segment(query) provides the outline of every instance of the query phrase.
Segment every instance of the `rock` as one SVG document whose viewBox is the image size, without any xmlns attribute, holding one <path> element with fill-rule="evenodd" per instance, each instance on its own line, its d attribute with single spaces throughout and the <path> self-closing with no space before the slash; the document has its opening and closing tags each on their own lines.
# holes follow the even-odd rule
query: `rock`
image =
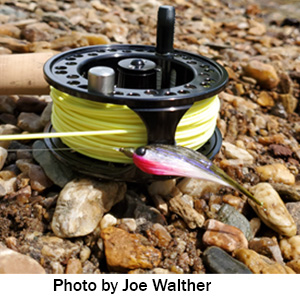
<svg viewBox="0 0 300 300">
<path fill-rule="evenodd" d="M 258 253 L 268 257 L 274 260 L 279 263 L 284 264 L 281 252 L 276 238 L 263 237 L 261 238 L 256 238 L 252 239 L 249 243 L 249 249 L 251 249 Z"/>
<path fill-rule="evenodd" d="M 270 94 L 268 92 L 264 91 L 262 91 L 259 95 L 257 101 L 258 104 L 263 107 L 270 107 L 274 106 L 274 101 Z"/>
<path fill-rule="evenodd" d="M 280 246 L 281 251 L 284 258 L 284 259 L 289 260 L 293 260 L 300 259 L 300 235 L 298 235 L 288 238 L 281 239 L 279 244 Z"/>
<path fill-rule="evenodd" d="M 295 272 L 290 268 L 286 266 L 272 260 L 265 256 L 259 254 L 252 250 L 248 249 L 238 249 L 233 252 L 234 257 L 243 263 L 255 274 L 294 274 Z"/>
<path fill-rule="evenodd" d="M 133 218 L 122 218 L 120 221 L 120 227 L 123 226 L 125 226 L 127 231 L 131 232 L 135 232 L 137 228 L 137 224 L 135 219 Z"/>
<path fill-rule="evenodd" d="M 15 177 L 11 178 L 6 180 L 0 179 L 0 196 L 4 196 L 12 193 L 15 192 L 16 188 L 16 184 L 17 178 Z"/>
<path fill-rule="evenodd" d="M 17 125 L 17 118 L 12 114 L 5 113 L 1 113 L 0 116 L 0 122 L 6 124 Z"/>
<path fill-rule="evenodd" d="M 289 147 L 282 145 L 275 144 L 271 144 L 270 146 L 269 144 L 269 151 L 272 152 L 273 156 L 278 157 L 286 158 L 287 157 L 291 157 L 293 153 L 293 152 Z"/>
<path fill-rule="evenodd" d="M 56 1 L 51 0 L 49 1 L 38 1 L 38 8 L 42 9 L 43 11 L 50 12 L 55 12 L 59 10 L 58 3 L 57 5 Z"/>
<path fill-rule="evenodd" d="M 284 72 L 282 72 L 279 74 L 280 80 L 280 82 L 278 86 L 278 90 L 280 94 L 291 94 L 293 91 L 293 82 L 291 78 L 288 73 Z"/>
<path fill-rule="evenodd" d="M 298 99 L 296 98 L 291 94 L 279 94 L 278 97 L 278 99 L 282 104 L 284 108 L 287 113 L 293 113 L 297 107 L 298 103 Z"/>
<path fill-rule="evenodd" d="M 43 101 L 42 101 L 35 97 L 25 96 L 20 96 L 18 101 L 16 103 L 16 107 L 18 111 L 23 112 L 33 112 L 39 114 L 44 110 L 47 105 L 47 103 Z"/>
<path fill-rule="evenodd" d="M 0 46 L 7 48 L 14 52 L 21 53 L 26 53 L 30 52 L 30 43 L 25 40 L 21 40 L 6 36 L 0 36 Z"/>
<path fill-rule="evenodd" d="M 0 170 L 2 169 L 5 163 L 8 153 L 6 149 L 1 147 L 0 148 Z"/>
<path fill-rule="evenodd" d="M 55 261 L 51 261 L 50 264 L 50 266 L 52 270 L 52 274 L 64 274 L 64 267 L 60 263 Z"/>
<path fill-rule="evenodd" d="M 75 258 L 71 258 L 70 260 L 69 258 L 66 268 L 66 274 L 82 274 L 82 265 L 80 260 Z"/>
<path fill-rule="evenodd" d="M 294 260 L 287 262 L 287 264 L 286 265 L 293 270 L 296 274 L 300 274 L 300 259 L 296 259 L 298 260 Z"/>
<path fill-rule="evenodd" d="M 34 113 L 30 113 L 22 112 L 19 116 L 17 126 L 23 130 L 26 131 L 33 133 L 36 132 L 41 132 L 43 129 L 43 127 L 41 123 L 40 122 L 40 116 Z"/>
<path fill-rule="evenodd" d="M 148 188 L 150 195 L 155 195 L 166 196 L 170 194 L 175 187 L 176 183 L 176 179 L 169 179 L 171 180 L 159 181 L 155 181 L 150 184 Z"/>
<path fill-rule="evenodd" d="M 0 55 L 3 55 L 12 54 L 12 51 L 10 49 L 3 47 L 0 46 Z"/>
<path fill-rule="evenodd" d="M 254 157 L 246 150 L 238 147 L 228 142 L 223 141 L 222 145 L 224 146 L 224 151 L 226 158 L 231 159 L 237 160 L 242 164 L 253 164 L 254 162 Z"/>
<path fill-rule="evenodd" d="M 252 19 L 249 20 L 250 24 L 250 27 L 248 31 L 249 34 L 252 35 L 257 36 L 261 36 L 265 34 L 266 32 L 266 25 L 264 23 L 258 22 Z"/>
<path fill-rule="evenodd" d="M 152 270 L 138 269 L 133 270 L 128 272 L 128 274 L 175 274 L 175 273 L 170 271 L 163 268 L 153 268 Z"/>
<path fill-rule="evenodd" d="M 233 226 L 229 225 L 223 223 L 213 219 L 209 219 L 205 224 L 206 230 L 202 238 L 203 242 L 209 246 L 216 246 L 221 248 L 226 251 L 231 252 L 239 248 L 248 248 L 248 242 L 241 230 Z"/>
<path fill-rule="evenodd" d="M 53 261 L 57 261 L 61 263 L 65 264 L 70 257 L 74 257 L 78 255 L 80 251 L 80 245 L 71 242 L 71 241 L 54 236 L 43 235 L 38 238 L 31 234 L 32 236 L 27 236 L 27 240 L 33 239 L 33 245 L 35 249 L 40 249 L 40 255 L 44 256 L 44 259 L 49 259 Z"/>
<path fill-rule="evenodd" d="M 284 198 L 288 201 L 300 201 L 300 186 L 298 185 L 294 185 L 292 186 L 281 183 L 272 183 L 273 188 L 277 191 L 280 196 Z"/>
<path fill-rule="evenodd" d="M 118 220 L 112 215 L 108 213 L 109 214 L 105 214 L 101 220 L 100 225 L 101 230 L 105 229 L 106 228 L 111 226 L 115 226 L 116 225 Z"/>
<path fill-rule="evenodd" d="M 95 35 L 85 34 L 78 32 L 72 32 L 71 34 L 66 36 L 60 37 L 52 41 L 51 42 L 51 49 L 55 50 L 59 50 L 65 48 L 75 48 L 92 45 L 107 44 L 111 41 L 105 36 L 100 34 L 99 35 Z"/>
<path fill-rule="evenodd" d="M 263 203 L 263 206 L 260 206 L 252 201 L 249 201 L 249 203 L 260 218 L 267 226 L 271 228 L 275 231 L 283 235 L 291 237 L 295 235 L 297 230 L 296 225 L 292 217 L 289 213 L 284 203 L 278 194 L 269 183 L 259 183 L 251 188 L 250 190 L 257 199 Z"/>
<path fill-rule="evenodd" d="M 204 194 L 209 193 L 217 193 L 221 187 L 221 185 L 208 181 L 192 178 L 185 178 L 179 182 L 177 186 L 183 194 L 187 194 L 196 198 L 201 198 Z"/>
<path fill-rule="evenodd" d="M 28 174 L 30 181 L 31 188 L 36 191 L 41 192 L 48 188 L 52 186 L 53 184 L 49 178 L 46 175 L 41 167 L 37 165 L 32 164 L 30 167 Z"/>
<path fill-rule="evenodd" d="M 213 247 L 209 247 L 204 251 L 203 256 L 203 261 L 206 267 L 210 273 L 219 274 L 252 274 L 248 267 L 247 267 L 242 263 L 234 258 L 226 252 L 220 248 L 219 247 L 211 246 Z"/>
<path fill-rule="evenodd" d="M 143 236 L 139 234 L 133 234 L 129 233 L 124 230 L 117 228 L 113 227 L 109 227 L 101 231 L 101 236 L 104 241 L 106 262 L 110 270 L 118 272 L 122 272 L 127 270 L 131 270 L 139 268 L 146 269 L 151 269 L 158 266 L 161 260 L 161 254 L 159 250 L 149 245 L 148 240 Z"/>
<path fill-rule="evenodd" d="M 120 201 L 124 198 L 126 190 L 126 184 L 119 182 L 99 182 L 95 180 L 81 179 L 71 181 L 64 187 L 60 193 L 52 220 L 51 227 L 56 236 L 63 237 L 74 237 L 87 235 L 95 229 L 100 221 L 104 213 L 110 210 L 112 206 Z"/>
<path fill-rule="evenodd" d="M 14 97 L 10 96 L 0 96 L 0 112 L 2 112 L 12 114 L 14 113 L 16 106 L 16 102 Z"/>
<path fill-rule="evenodd" d="M 296 224 L 297 228 L 297 235 L 300 235 L 300 202 L 289 202 L 291 203 L 286 203 L 286 207 L 293 219 Z"/>
<path fill-rule="evenodd" d="M 268 181 L 276 183 L 283 183 L 289 185 L 293 185 L 295 182 L 295 177 L 289 170 L 285 165 L 278 163 L 274 163 L 276 164 L 260 166 L 256 168 L 256 171 L 260 177 L 261 181 Z"/>
<path fill-rule="evenodd" d="M 238 212 L 235 208 L 230 205 L 226 204 L 224 204 L 220 209 L 218 212 L 218 216 L 217 219 L 221 222 L 229 225 L 234 226 L 241 230 L 244 234 L 247 240 L 250 240 L 252 237 L 252 231 L 249 222 L 245 216 Z"/>
<path fill-rule="evenodd" d="M 16 161 L 16 163 L 17 167 L 21 170 L 24 175 L 29 177 L 30 179 L 30 184 L 32 189 L 36 191 L 41 192 L 45 190 L 47 188 L 51 187 L 53 184 L 46 175 L 41 167 L 32 163 L 26 159 L 20 159 Z"/>
<path fill-rule="evenodd" d="M 131 191 L 128 191 L 125 196 L 125 199 L 116 205 L 115 204 L 113 210 L 109 212 L 119 219 L 128 218 L 134 218 L 138 227 L 137 230 L 145 231 L 149 227 L 151 227 L 153 223 L 157 223 L 164 224 L 166 222 L 164 217 L 158 210 L 151 206 L 146 205 L 140 198 L 138 195 Z"/>
<path fill-rule="evenodd" d="M 237 211 L 242 212 L 247 201 L 239 197 L 235 196 L 231 194 L 227 194 L 222 197 L 222 201 L 227 204 L 231 206 L 237 210 Z"/>
<path fill-rule="evenodd" d="M 180 216 L 191 229 L 195 229 L 197 227 L 202 227 L 204 223 L 205 219 L 204 215 L 198 212 L 187 203 L 184 201 L 180 195 L 174 197 L 169 200 L 169 209 L 173 212 Z"/>
<path fill-rule="evenodd" d="M 33 155 L 34 159 L 38 162 L 43 169 L 48 178 L 55 184 L 62 188 L 69 182 L 74 179 L 75 175 L 70 168 L 62 163 L 54 157 L 42 141 L 36 141 L 33 145 Z"/>
<path fill-rule="evenodd" d="M 17 26 L 10 24 L 1 24 L 0 27 L 0 35 L 13 37 L 14 38 L 19 39 L 20 37 L 21 31 Z"/>
<path fill-rule="evenodd" d="M 22 31 L 22 35 L 26 40 L 30 42 L 45 41 L 50 41 L 52 36 L 51 35 L 53 31 L 53 27 L 52 29 L 47 23 L 41 22 L 40 23 L 36 23 L 27 25 Z"/>
<path fill-rule="evenodd" d="M 161 196 L 157 195 L 153 195 L 152 198 L 153 201 L 155 206 L 163 215 L 167 215 L 168 213 L 168 206 L 166 202 Z"/>
<path fill-rule="evenodd" d="M 70 27 L 72 28 L 73 26 L 72 24 L 67 17 L 61 14 L 60 14 L 53 12 L 46 12 L 48 13 L 44 13 L 42 17 L 42 21 L 46 23 L 53 23 L 51 22 L 58 23 L 63 23 L 65 26 Z"/>
<path fill-rule="evenodd" d="M 244 71 L 245 75 L 253 78 L 258 81 L 257 82 L 262 88 L 271 89 L 275 88 L 279 83 L 279 78 L 275 69 L 272 65 L 266 64 L 256 60 L 252 60 L 244 67 Z"/>
<path fill-rule="evenodd" d="M 83 246 L 80 252 L 80 259 L 81 263 L 83 263 L 88 260 L 91 254 L 91 249 L 89 247 L 85 246 Z"/>
<path fill-rule="evenodd" d="M 41 123 L 44 128 L 51 120 L 52 108 L 52 102 L 49 102 L 43 111 L 41 115 L 40 123 Z"/>
<path fill-rule="evenodd" d="M 151 228 L 151 232 L 155 235 L 158 240 L 158 246 L 160 247 L 164 247 L 166 248 L 172 240 L 172 237 L 165 227 L 158 223 L 155 223 Z"/>
<path fill-rule="evenodd" d="M 45 270 L 43 268 L 37 261 L 30 257 L 26 255 L 24 255 L 0 245 L 0 273 L 3 274 L 45 274 Z"/>
<path fill-rule="evenodd" d="M 270 114 L 275 115 L 273 116 L 277 116 L 281 118 L 286 119 L 288 115 L 284 107 L 281 103 L 277 102 L 276 102 L 274 106 L 270 109 Z"/>
<path fill-rule="evenodd" d="M 283 144 L 285 139 L 284 134 L 283 136 L 280 132 L 279 134 L 277 134 L 266 136 L 259 136 L 258 141 L 259 143 L 263 145 L 278 144 Z"/>
</svg>

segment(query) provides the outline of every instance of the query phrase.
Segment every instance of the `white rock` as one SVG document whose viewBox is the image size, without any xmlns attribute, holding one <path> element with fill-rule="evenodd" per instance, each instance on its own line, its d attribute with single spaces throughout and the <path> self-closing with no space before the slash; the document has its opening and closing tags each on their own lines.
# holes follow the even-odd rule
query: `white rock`
<svg viewBox="0 0 300 300">
<path fill-rule="evenodd" d="M 187 194 L 191 196 L 196 198 L 200 198 L 206 193 L 217 193 L 218 191 L 221 187 L 222 186 L 216 183 L 204 180 L 193 178 L 183 178 L 185 179 L 181 180 L 177 186 L 179 189 L 183 194 Z"/>
<path fill-rule="evenodd" d="M 5 163 L 8 153 L 6 149 L 2 147 L 0 147 L 0 170 L 2 169 Z"/>
<path fill-rule="evenodd" d="M 121 221 L 121 223 L 125 224 L 127 227 L 129 231 L 134 232 L 137 228 L 137 224 L 135 219 L 131 218 L 122 218 Z"/>
<path fill-rule="evenodd" d="M 271 184 L 267 183 L 259 183 L 251 188 L 250 190 L 256 198 L 263 203 L 263 206 L 260 206 L 253 201 L 249 201 L 249 203 L 263 222 L 275 231 L 283 235 L 290 237 L 296 235 L 297 229 L 296 225 L 292 217 L 288 211 L 284 203 L 276 191 Z"/>
<path fill-rule="evenodd" d="M 104 213 L 110 210 L 112 206 L 120 201 L 124 198 L 126 190 L 126 184 L 119 182 L 101 182 L 94 180 L 83 179 L 79 180 L 74 180 L 70 182 L 64 187 L 59 196 L 51 225 L 53 232 L 60 237 L 75 237 L 87 235 L 95 229 L 99 223 Z"/>
<path fill-rule="evenodd" d="M 105 214 L 102 219 L 100 223 L 100 227 L 102 230 L 106 228 L 111 226 L 115 226 L 117 223 L 117 218 L 116 218 L 112 215 L 108 213 L 109 214 Z"/>
<path fill-rule="evenodd" d="M 300 235 L 297 235 L 290 238 L 286 239 L 281 239 L 279 245 L 284 258 L 287 260 L 296 260 L 300 258 Z"/>
<path fill-rule="evenodd" d="M 253 164 L 254 160 L 254 157 L 246 150 L 238 147 L 228 142 L 223 141 L 224 150 L 226 158 L 229 159 L 236 159 L 241 161 L 244 163 Z"/>
</svg>

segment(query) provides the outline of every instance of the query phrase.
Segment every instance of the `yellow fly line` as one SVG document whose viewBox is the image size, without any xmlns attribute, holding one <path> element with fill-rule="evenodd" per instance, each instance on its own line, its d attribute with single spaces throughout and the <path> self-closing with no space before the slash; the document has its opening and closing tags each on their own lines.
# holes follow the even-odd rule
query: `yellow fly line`
<svg viewBox="0 0 300 300">
<path fill-rule="evenodd" d="M 57 137 L 61 139 L 64 144 L 82 154 L 100 160 L 121 163 L 132 163 L 131 159 L 115 149 L 122 147 L 131 147 L 135 148 L 147 144 L 147 134 L 145 125 L 138 115 L 132 110 L 124 105 L 109 104 L 87 100 L 69 95 L 51 87 L 51 97 L 53 101 L 51 121 L 56 132 L 42 133 L 4 135 L 0 136 L 0 140 L 32 139 L 53 138 Z M 207 142 L 214 132 L 220 105 L 218 95 L 207 99 L 195 102 L 192 107 L 188 110 L 178 124 L 175 136 L 176 143 L 194 150 L 198 149 Z"/>
</svg>

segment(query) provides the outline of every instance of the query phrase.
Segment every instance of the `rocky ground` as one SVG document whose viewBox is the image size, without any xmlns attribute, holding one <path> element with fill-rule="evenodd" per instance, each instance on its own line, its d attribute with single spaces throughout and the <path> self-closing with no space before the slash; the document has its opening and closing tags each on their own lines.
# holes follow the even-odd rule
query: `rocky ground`
<svg viewBox="0 0 300 300">
<path fill-rule="evenodd" d="M 24 0 L 20 1 L 0 1 L 0 54 L 7 54 L 66 50 L 77 47 L 105 43 L 155 44 L 157 9 L 162 4 L 174 5 L 176 9 L 175 47 L 209 57 L 217 61 L 227 69 L 230 79 L 228 87 L 219 95 L 222 103 L 218 125 L 224 139 L 222 150 L 213 161 L 266 204 L 266 211 L 250 202 L 236 191 L 199 180 L 188 179 L 161 181 L 143 185 L 123 182 L 101 182 L 87 177 L 74 179 L 74 174 L 62 166 L 48 152 L 35 150 L 44 147 L 42 142 L 0 142 L 0 273 L 147 273 L 300 273 L 300 109 L 299 105 L 300 61 L 300 33 L 299 20 L 289 19 L 279 14 L 267 15 L 257 4 L 249 4 L 243 7 L 228 5 L 228 1 L 211 0 L 193 1 L 177 0 L 173 1 L 151 0 L 84 1 L 80 0 L 57 1 Z M 40 132 L 50 119 L 51 103 L 49 96 L 33 96 L 9 95 L 0 97 L 0 130 L 2 134 L 25 132 Z"/>
</svg>

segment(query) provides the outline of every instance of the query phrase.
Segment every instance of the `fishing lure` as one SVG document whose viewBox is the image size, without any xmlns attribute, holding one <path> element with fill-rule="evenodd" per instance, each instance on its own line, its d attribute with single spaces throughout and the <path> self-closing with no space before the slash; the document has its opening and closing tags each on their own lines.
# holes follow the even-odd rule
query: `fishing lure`
<svg viewBox="0 0 300 300">
<path fill-rule="evenodd" d="M 164 175 L 184 177 L 192 177 L 215 182 L 219 184 L 237 189 L 257 204 L 263 207 L 263 203 L 258 200 L 245 188 L 229 176 L 221 169 L 212 163 L 209 159 L 199 152 L 190 149 L 185 147 L 179 146 L 160 144 L 152 144 L 135 149 L 133 148 L 120 148 L 119 150 L 128 156 L 132 158 L 135 165 L 144 172 L 155 175 Z"/>
</svg>

